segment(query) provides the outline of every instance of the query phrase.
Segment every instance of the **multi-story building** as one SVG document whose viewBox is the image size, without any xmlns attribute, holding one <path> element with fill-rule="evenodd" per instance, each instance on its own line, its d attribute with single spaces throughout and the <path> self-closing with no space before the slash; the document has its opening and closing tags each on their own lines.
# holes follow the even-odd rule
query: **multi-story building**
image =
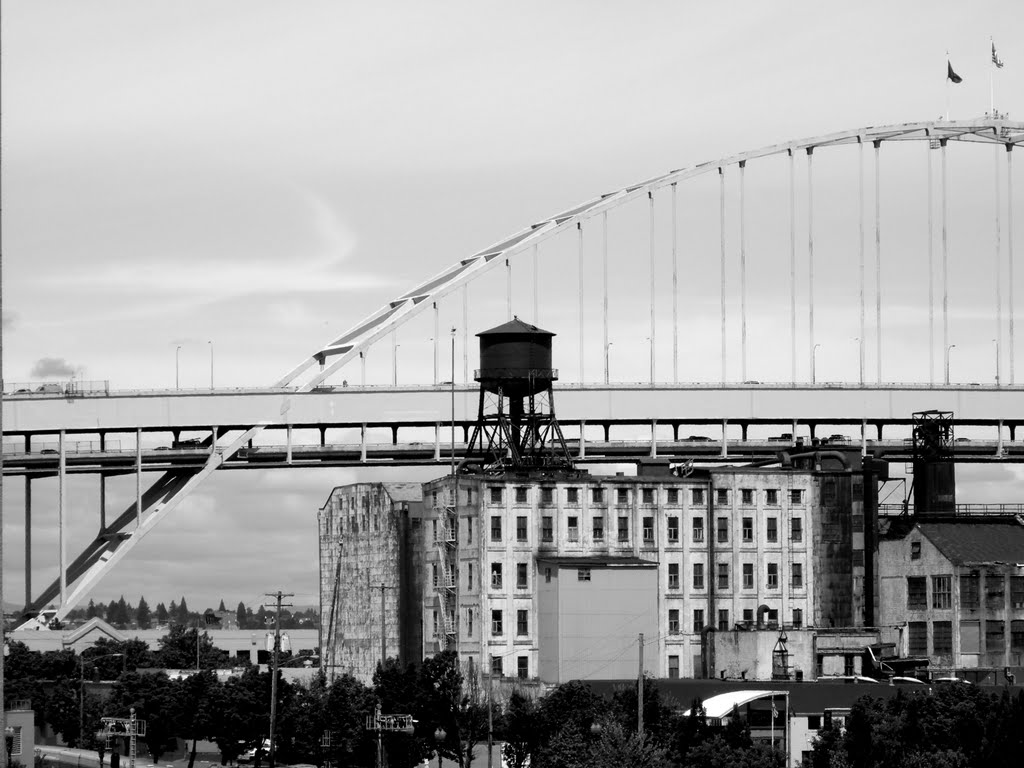
<svg viewBox="0 0 1024 768">
<path fill-rule="evenodd" d="M 958 670 L 981 668 L 996 670 L 1024 665 L 1024 523 L 1018 518 L 951 517 L 895 520 L 879 544 L 880 598 L 880 623 L 904 627 L 903 652 L 911 656 L 927 656 L 934 668 Z"/>
<path fill-rule="evenodd" d="M 330 678 L 347 672 L 368 683 L 382 657 L 395 657 L 405 661 L 422 660 L 418 595 L 423 591 L 422 577 L 421 486 L 417 483 L 363 483 L 335 488 L 318 514 L 320 573 L 321 667 Z"/>
</svg>

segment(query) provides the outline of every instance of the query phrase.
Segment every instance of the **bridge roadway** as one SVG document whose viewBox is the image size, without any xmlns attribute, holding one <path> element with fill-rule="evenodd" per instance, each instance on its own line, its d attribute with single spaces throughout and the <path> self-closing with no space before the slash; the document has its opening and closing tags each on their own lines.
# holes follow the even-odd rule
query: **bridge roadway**
<svg viewBox="0 0 1024 768">
<path fill-rule="evenodd" d="M 97 434 L 222 429 L 242 429 L 257 425 L 303 428 L 386 427 L 396 430 L 412 427 L 435 427 L 452 419 L 464 425 L 476 421 L 479 391 L 475 384 L 455 386 L 454 414 L 449 386 L 391 387 L 322 387 L 308 393 L 282 389 L 116 392 L 69 396 L 36 394 L 3 398 L 4 439 L 66 433 Z M 1012 439 L 1016 426 L 1024 422 L 1024 387 L 966 384 L 943 385 L 757 384 L 667 384 L 557 385 L 554 405 L 562 425 L 660 424 L 665 425 L 768 425 L 864 424 L 877 428 L 887 425 L 910 424 L 914 411 L 933 410 L 952 411 L 957 425 L 1007 426 Z"/>
</svg>

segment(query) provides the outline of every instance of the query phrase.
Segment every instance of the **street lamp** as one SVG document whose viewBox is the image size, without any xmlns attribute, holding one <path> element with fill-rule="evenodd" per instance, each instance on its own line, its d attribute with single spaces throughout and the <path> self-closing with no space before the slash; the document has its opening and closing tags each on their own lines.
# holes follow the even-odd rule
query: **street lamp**
<svg viewBox="0 0 1024 768">
<path fill-rule="evenodd" d="M 997 388 L 1000 384 L 1000 346 L 997 339 L 993 339 L 992 341 L 995 348 L 995 384 Z"/>
<path fill-rule="evenodd" d="M 181 344 L 176 346 L 175 361 L 175 375 L 176 389 L 180 389 L 180 352 L 182 348 Z"/>
<path fill-rule="evenodd" d="M 208 340 L 209 349 L 210 355 L 210 388 L 212 393 L 214 387 L 214 346 L 212 340 Z"/>
<path fill-rule="evenodd" d="M 864 347 L 863 340 L 859 337 L 853 337 L 853 339 L 858 345 L 859 376 L 859 383 L 862 387 L 864 384 Z"/>
<path fill-rule="evenodd" d="M 950 360 L 951 350 L 956 347 L 956 344 L 951 344 L 946 347 L 945 354 L 945 374 L 944 381 L 946 385 L 950 385 Z"/>
<path fill-rule="evenodd" d="M 445 730 L 439 726 L 434 733 L 434 739 L 438 746 L 438 768 L 442 768 L 442 758 L 439 747 L 445 740 L 447 735 Z"/>
<path fill-rule="evenodd" d="M 816 383 L 816 356 L 818 349 L 822 346 L 820 343 L 816 343 L 813 347 L 812 352 L 811 379 L 811 383 L 814 384 Z"/>
<path fill-rule="evenodd" d="M 649 344 L 650 349 L 649 372 L 650 385 L 654 385 L 654 373 L 655 369 L 654 354 L 654 344 L 651 337 L 646 337 L 645 342 Z"/>
<path fill-rule="evenodd" d="M 610 348 L 614 342 L 608 341 L 605 346 L 605 375 L 604 379 L 606 385 L 610 380 Z"/>
<path fill-rule="evenodd" d="M 79 713 L 79 727 L 78 736 L 79 748 L 81 748 L 84 734 L 84 667 L 85 655 L 79 655 L 80 665 L 80 690 Z M 111 653 L 93 657 L 89 660 L 94 663 L 99 660 L 105 658 L 112 658 L 116 657 L 125 658 L 124 653 Z"/>
<path fill-rule="evenodd" d="M 401 345 L 398 343 L 393 343 L 392 355 L 393 359 L 393 386 L 397 386 L 398 379 L 397 372 L 397 350 Z"/>
</svg>

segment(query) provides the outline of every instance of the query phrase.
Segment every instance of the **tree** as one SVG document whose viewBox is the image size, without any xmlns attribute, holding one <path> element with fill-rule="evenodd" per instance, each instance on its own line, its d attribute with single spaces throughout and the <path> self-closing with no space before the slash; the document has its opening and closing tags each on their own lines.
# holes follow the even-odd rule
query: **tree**
<svg viewBox="0 0 1024 768">
<path fill-rule="evenodd" d="M 585 682 L 572 681 L 558 686 L 541 699 L 537 713 L 537 737 L 539 745 L 530 762 L 530 766 L 586 766 L 594 738 L 591 732 L 591 726 L 606 719 L 609 710 L 607 702 L 593 692 Z"/>
<path fill-rule="evenodd" d="M 197 668 L 205 669 L 228 668 L 232 667 L 228 652 L 215 647 L 208 633 L 199 633 L 197 628 L 177 624 L 171 626 L 169 633 L 158 640 L 159 648 L 155 655 L 158 666 L 169 669 L 192 669 Z"/>
<path fill-rule="evenodd" d="M 127 673 L 115 684 L 108 702 L 107 710 L 113 717 L 129 717 L 131 708 L 135 709 L 136 718 L 146 720 L 146 734 L 144 741 L 155 764 L 173 746 L 175 731 L 173 695 L 170 680 L 164 672 L 153 674 Z"/>
<path fill-rule="evenodd" d="M 458 762 L 460 768 L 471 766 L 474 746 L 487 734 L 487 714 L 479 694 L 478 679 L 475 674 L 467 681 L 462 674 L 457 655 L 454 651 L 444 651 L 424 661 L 420 669 L 421 708 L 418 717 L 431 730 L 442 728 L 446 734 L 446 739 L 435 747 L 441 755 Z"/>
<path fill-rule="evenodd" d="M 118 614 L 116 601 L 111 600 L 105 610 L 105 620 L 110 624 L 116 628 L 123 628 L 118 626 Z"/>
<path fill-rule="evenodd" d="M 179 623 L 184 625 L 189 623 L 190 619 L 190 613 L 184 596 L 182 596 L 181 601 L 177 609 L 176 619 Z"/>
<path fill-rule="evenodd" d="M 420 714 L 425 706 L 419 671 L 414 664 L 403 665 L 396 658 L 390 658 L 378 665 L 373 678 L 375 699 L 380 702 L 383 713 L 406 713 L 415 715 L 419 722 L 413 736 L 395 736 L 385 741 L 389 764 L 400 765 L 411 765 L 418 764 L 432 755 L 436 745 L 433 737 L 434 729 Z M 341 681 L 347 680 L 347 695 L 355 695 L 357 682 L 349 678 L 338 678 L 332 691 L 343 686 Z M 359 735 L 348 737 L 345 755 L 358 752 Z M 373 714 L 372 698 L 362 705 L 371 709 L 367 714 Z M 351 716 L 351 710 L 346 710 L 346 717 Z M 359 722 L 355 718 L 353 726 Z"/>
<path fill-rule="evenodd" d="M 255 615 L 255 625 L 250 624 L 250 628 L 261 629 L 265 628 L 267 625 L 267 613 L 264 606 L 260 605 Z"/>
<path fill-rule="evenodd" d="M 156 615 L 157 623 L 161 625 L 166 625 L 169 620 L 169 612 L 166 606 L 161 602 L 157 604 Z"/>
<path fill-rule="evenodd" d="M 127 604 L 123 595 L 121 595 L 116 606 L 118 627 L 122 629 L 126 629 L 130 621 L 130 616 Z"/>
<path fill-rule="evenodd" d="M 179 609 L 176 601 L 172 600 L 167 610 L 168 614 L 168 622 L 178 622 Z"/>
<path fill-rule="evenodd" d="M 150 629 L 152 622 L 152 615 L 148 604 L 143 596 L 140 596 L 140 600 L 136 612 L 136 621 L 139 629 L 142 630 Z"/>
<path fill-rule="evenodd" d="M 244 629 L 248 628 L 247 623 L 247 615 L 246 608 L 243 602 L 240 601 L 236 610 L 236 619 L 239 629 Z"/>
<path fill-rule="evenodd" d="M 100 610 L 95 604 L 91 598 L 86 609 L 86 619 L 91 619 L 98 616 L 100 612 Z"/>
<path fill-rule="evenodd" d="M 219 612 L 224 612 L 227 610 L 224 601 L 222 597 L 219 604 L 218 611 Z"/>
<path fill-rule="evenodd" d="M 645 730 L 641 735 L 632 730 L 626 730 L 619 723 L 612 721 L 603 727 L 598 740 L 591 753 L 590 765 L 600 768 L 622 768 L 626 766 L 633 768 L 670 768 L 666 749 L 656 743 L 654 736 Z"/>
<path fill-rule="evenodd" d="M 192 741 L 189 757 L 188 768 L 193 768 L 195 760 L 198 739 L 211 739 L 215 734 L 217 720 L 216 703 L 216 690 L 219 684 L 214 670 L 204 670 L 171 683 L 171 718 L 175 726 L 177 736 Z"/>
<path fill-rule="evenodd" d="M 250 667 L 240 676 L 230 678 L 214 692 L 214 720 L 213 724 L 214 740 L 220 749 L 223 763 L 233 762 L 248 745 L 260 744 L 266 735 L 269 717 L 270 675 L 265 673 L 261 674 L 256 667 Z"/>
<path fill-rule="evenodd" d="M 515 690 L 510 696 L 499 734 L 504 739 L 503 758 L 510 768 L 524 768 L 531 755 L 535 754 L 539 745 L 537 730 L 537 713 L 534 701 Z"/>
</svg>

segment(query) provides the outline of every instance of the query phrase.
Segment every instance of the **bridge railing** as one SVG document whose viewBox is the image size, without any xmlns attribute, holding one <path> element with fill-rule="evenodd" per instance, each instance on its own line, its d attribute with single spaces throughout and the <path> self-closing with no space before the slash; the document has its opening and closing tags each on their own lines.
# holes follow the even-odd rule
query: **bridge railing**
<svg viewBox="0 0 1024 768">
<path fill-rule="evenodd" d="M 931 513 L 937 515 L 961 517 L 980 516 L 1011 516 L 1024 514 L 1024 503 L 965 503 L 956 505 L 955 512 Z M 879 504 L 879 515 L 888 517 L 901 515 L 904 511 L 904 504 Z M 915 508 L 911 503 L 907 508 L 908 514 L 914 514 Z"/>
<path fill-rule="evenodd" d="M 79 380 L 74 378 L 66 381 L 2 382 L 2 391 L 4 396 L 14 398 L 38 395 L 61 395 L 70 397 L 103 395 L 108 397 L 111 393 L 109 380 Z"/>
</svg>

